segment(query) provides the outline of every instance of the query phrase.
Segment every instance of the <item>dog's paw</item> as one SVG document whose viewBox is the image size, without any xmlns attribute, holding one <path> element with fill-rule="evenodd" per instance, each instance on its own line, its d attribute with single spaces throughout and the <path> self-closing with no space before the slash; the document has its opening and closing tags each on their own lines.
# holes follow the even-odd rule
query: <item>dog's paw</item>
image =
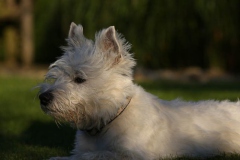
<svg viewBox="0 0 240 160">
<path fill-rule="evenodd" d="M 69 157 L 52 157 L 48 160 L 69 160 Z"/>
</svg>

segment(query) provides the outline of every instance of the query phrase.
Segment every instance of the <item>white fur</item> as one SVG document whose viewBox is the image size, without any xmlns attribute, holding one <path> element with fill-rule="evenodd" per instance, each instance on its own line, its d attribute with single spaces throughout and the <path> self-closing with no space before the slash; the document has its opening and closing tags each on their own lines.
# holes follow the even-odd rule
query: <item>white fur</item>
<svg viewBox="0 0 240 160">
<path fill-rule="evenodd" d="M 51 92 L 55 97 L 48 106 L 41 106 L 48 109 L 44 111 L 58 121 L 62 121 L 69 122 L 72 126 L 77 128 L 75 147 L 70 157 L 56 157 L 51 159 L 83 160 L 108 159 L 144 159 L 157 159 L 172 156 L 179 156 L 183 155 L 204 157 L 208 156 L 215 155 L 221 152 L 230 153 L 240 153 L 240 102 L 235 102 L 223 101 L 221 102 L 212 100 L 195 102 L 184 102 L 180 100 L 167 101 L 161 100 L 147 92 L 132 82 L 132 67 L 136 64 L 128 51 L 130 47 L 120 35 L 116 33 L 114 27 L 103 30 L 96 35 L 95 43 L 85 38 L 82 33 L 83 31 L 82 26 L 78 26 L 72 23 L 69 33 L 68 44 L 70 46 L 64 48 L 65 54 L 51 66 L 46 76 L 46 82 L 40 85 L 40 93 Z M 74 81 L 74 77 L 80 77 L 87 80 L 79 85 Z M 126 107 L 124 111 L 117 117 L 115 116 L 122 106 Z M 92 135 L 87 130 L 95 129 L 100 131 Z M 128 103 L 127 97 L 131 98 L 130 103 Z"/>
</svg>

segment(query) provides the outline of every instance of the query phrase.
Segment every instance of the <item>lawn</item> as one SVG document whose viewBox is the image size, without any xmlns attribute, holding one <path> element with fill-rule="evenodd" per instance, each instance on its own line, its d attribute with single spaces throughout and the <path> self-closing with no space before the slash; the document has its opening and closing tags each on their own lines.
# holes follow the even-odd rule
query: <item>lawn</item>
<svg viewBox="0 0 240 160">
<path fill-rule="evenodd" d="M 34 79 L 19 77 L 0 77 L 0 160 L 38 160 L 47 159 L 52 156 L 68 156 L 73 146 L 75 130 L 67 126 L 68 125 L 57 126 L 52 119 L 43 113 L 40 108 L 37 96 L 37 90 L 33 90 L 31 89 L 42 81 L 39 79 Z M 219 100 L 224 99 L 229 99 L 232 101 L 237 101 L 240 94 L 240 83 L 213 83 L 199 84 L 195 83 L 187 84 L 172 82 L 144 82 L 140 83 L 147 91 L 151 92 L 161 98 L 169 100 L 177 98 L 181 98 L 185 100 L 215 99 Z M 210 159 L 240 159 L 240 156 L 236 155 L 223 155 Z M 176 159 L 191 159 L 182 157 Z"/>
</svg>

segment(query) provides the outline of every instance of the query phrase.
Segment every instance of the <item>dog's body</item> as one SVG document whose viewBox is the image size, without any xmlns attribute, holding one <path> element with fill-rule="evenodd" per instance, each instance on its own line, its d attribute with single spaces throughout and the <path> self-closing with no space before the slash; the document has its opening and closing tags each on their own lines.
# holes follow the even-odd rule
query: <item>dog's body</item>
<svg viewBox="0 0 240 160">
<path fill-rule="evenodd" d="M 133 159 L 156 159 L 162 157 L 181 155 L 196 156 L 204 157 L 214 155 L 223 152 L 240 152 L 240 129 L 239 125 L 240 119 L 240 108 L 239 104 L 228 102 L 204 101 L 196 103 L 188 103 L 177 100 L 171 101 L 162 101 L 144 91 L 136 86 L 136 93 L 133 97 L 130 104 L 121 116 L 105 127 L 100 133 L 95 136 L 92 136 L 85 132 L 79 131 L 76 136 L 77 140 L 74 155 L 78 155 L 80 150 L 88 156 L 90 150 L 94 154 L 103 154 L 109 152 L 108 154 L 115 154 L 115 151 L 120 150 L 118 157 L 130 157 Z M 123 155 L 127 153 L 128 155 Z"/>
<path fill-rule="evenodd" d="M 56 121 L 65 121 L 78 128 L 73 156 L 53 159 L 68 159 L 76 160 L 86 159 L 90 160 L 101 159 L 157 159 L 172 156 L 179 156 L 183 155 L 192 156 L 209 156 L 223 152 L 229 153 L 240 152 L 240 103 L 224 101 L 220 102 L 215 101 L 183 102 L 179 100 L 169 101 L 160 100 L 156 97 L 146 92 L 140 87 L 132 83 L 132 67 L 136 64 L 128 51 L 130 47 L 120 35 L 116 33 L 114 27 L 110 27 L 100 32 L 96 36 L 95 43 L 85 38 L 82 33 L 82 27 L 72 23 L 70 28 L 68 41 L 69 47 L 65 48 L 65 54 L 51 66 L 49 71 L 46 76 L 46 80 L 54 79 L 53 83 L 44 83 L 40 85 L 40 99 L 42 109 L 48 114 L 55 118 Z"/>
</svg>

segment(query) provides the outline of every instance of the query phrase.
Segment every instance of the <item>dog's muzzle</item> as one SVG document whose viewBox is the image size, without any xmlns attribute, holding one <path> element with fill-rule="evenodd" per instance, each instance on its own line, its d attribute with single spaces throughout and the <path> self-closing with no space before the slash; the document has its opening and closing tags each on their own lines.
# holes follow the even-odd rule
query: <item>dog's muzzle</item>
<svg viewBox="0 0 240 160">
<path fill-rule="evenodd" d="M 45 107 L 49 105 L 52 101 L 54 97 L 52 93 L 50 92 L 43 92 L 45 93 L 41 93 L 39 96 L 41 106 L 45 106 Z"/>
</svg>

